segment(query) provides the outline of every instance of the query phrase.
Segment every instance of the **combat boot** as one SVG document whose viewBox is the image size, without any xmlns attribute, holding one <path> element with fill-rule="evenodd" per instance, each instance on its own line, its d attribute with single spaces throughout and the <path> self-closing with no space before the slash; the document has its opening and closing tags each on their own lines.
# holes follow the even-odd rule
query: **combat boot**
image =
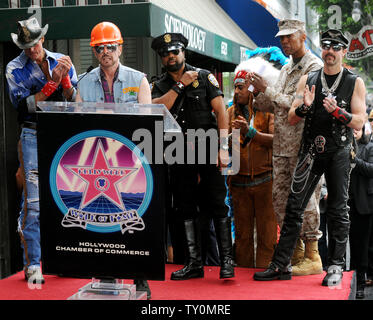
<svg viewBox="0 0 373 320">
<path fill-rule="evenodd" d="M 299 238 L 298 239 L 296 245 L 291 261 L 292 266 L 294 266 L 300 263 L 304 258 L 304 256 L 305 254 L 303 241 Z"/>
<path fill-rule="evenodd" d="M 304 259 L 298 264 L 293 267 L 292 271 L 292 275 L 297 276 L 311 275 L 316 274 L 320 274 L 323 272 L 323 268 L 321 258 L 318 251 L 318 240 L 305 240 L 305 250 Z"/>
</svg>

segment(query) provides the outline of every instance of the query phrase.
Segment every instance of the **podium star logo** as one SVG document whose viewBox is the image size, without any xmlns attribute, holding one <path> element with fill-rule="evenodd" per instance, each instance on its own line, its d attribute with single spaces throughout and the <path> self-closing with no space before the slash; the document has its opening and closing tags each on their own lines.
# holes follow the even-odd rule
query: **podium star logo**
<svg viewBox="0 0 373 320">
<path fill-rule="evenodd" d="M 137 170 L 139 168 L 117 167 L 111 167 L 109 164 L 105 154 L 101 140 L 99 140 L 97 144 L 94 157 L 91 166 L 66 166 L 66 168 L 76 175 L 86 183 L 86 186 L 81 200 L 80 209 L 85 207 L 101 196 L 103 196 L 123 210 L 126 210 L 118 187 L 119 183 Z"/>
</svg>

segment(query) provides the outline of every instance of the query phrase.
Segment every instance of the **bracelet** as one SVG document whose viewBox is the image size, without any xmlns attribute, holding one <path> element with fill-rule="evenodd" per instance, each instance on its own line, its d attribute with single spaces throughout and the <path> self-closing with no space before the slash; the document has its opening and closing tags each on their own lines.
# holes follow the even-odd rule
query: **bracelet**
<svg viewBox="0 0 373 320">
<path fill-rule="evenodd" d="M 63 89 L 70 89 L 72 86 L 71 81 L 69 75 L 68 75 L 62 79 L 60 83 Z"/>
<path fill-rule="evenodd" d="M 41 90 L 41 91 L 44 95 L 48 97 L 53 94 L 53 93 L 58 87 L 56 83 L 54 81 L 50 80 L 45 85 Z"/>
<path fill-rule="evenodd" d="M 331 113 L 333 116 L 344 124 L 346 125 L 351 122 L 352 118 L 352 114 L 348 112 L 344 109 L 341 108 L 337 106 L 335 110 L 332 112 Z"/>
<path fill-rule="evenodd" d="M 309 106 L 305 106 L 307 105 L 303 104 L 299 106 L 295 109 L 295 114 L 299 117 L 303 118 L 306 117 L 307 113 L 308 113 L 312 106 L 312 104 Z"/>
</svg>

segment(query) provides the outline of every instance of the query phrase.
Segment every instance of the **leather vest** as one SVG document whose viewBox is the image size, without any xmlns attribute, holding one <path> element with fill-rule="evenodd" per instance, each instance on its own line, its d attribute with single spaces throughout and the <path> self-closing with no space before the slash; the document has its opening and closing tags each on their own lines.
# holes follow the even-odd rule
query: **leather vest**
<svg viewBox="0 0 373 320">
<path fill-rule="evenodd" d="M 309 146 L 313 143 L 316 133 L 313 129 L 316 122 L 320 121 L 320 117 L 327 117 L 330 125 L 321 129 L 321 132 L 317 132 L 317 134 L 324 135 L 328 138 L 334 140 L 328 142 L 337 147 L 343 147 L 352 143 L 353 137 L 352 129 L 342 123 L 337 119 L 331 115 L 321 111 L 324 109 L 322 102 L 325 96 L 325 95 L 321 93 L 322 88 L 321 81 L 321 73 L 323 69 L 319 70 L 308 74 L 307 84 L 311 89 L 312 85 L 316 85 L 315 96 L 315 101 L 312 109 L 306 117 L 303 135 L 303 146 Z M 355 85 L 355 83 L 357 76 L 346 69 L 342 69 L 344 73 L 340 83 L 334 95 L 336 95 L 337 105 L 341 108 L 345 109 L 347 112 L 351 112 L 351 108 L 350 104 Z"/>
</svg>

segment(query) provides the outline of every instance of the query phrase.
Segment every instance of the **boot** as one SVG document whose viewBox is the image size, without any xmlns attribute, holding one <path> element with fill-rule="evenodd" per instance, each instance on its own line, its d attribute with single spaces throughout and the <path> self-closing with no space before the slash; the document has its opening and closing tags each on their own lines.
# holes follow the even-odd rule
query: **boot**
<svg viewBox="0 0 373 320">
<path fill-rule="evenodd" d="M 219 252 L 221 268 L 220 269 L 220 279 L 233 278 L 234 276 L 233 249 L 232 247 L 231 224 L 231 220 L 229 216 L 224 218 L 214 219 L 214 223 Z"/>
<path fill-rule="evenodd" d="M 364 299 L 365 297 L 364 288 L 365 290 L 366 280 L 366 276 L 365 272 L 356 272 L 356 284 L 357 282 L 356 289 L 356 299 Z"/>
<path fill-rule="evenodd" d="M 321 258 L 318 251 L 318 240 L 306 240 L 305 243 L 305 252 L 304 259 L 298 264 L 293 267 L 292 274 L 295 276 L 300 276 L 316 274 L 320 274 L 323 272 L 323 268 Z"/>
<path fill-rule="evenodd" d="M 200 243 L 196 226 L 194 220 L 184 220 L 185 233 L 187 246 L 187 262 L 184 267 L 180 270 L 176 271 L 171 274 L 171 280 L 187 280 L 193 278 L 203 278 L 204 276 L 203 264 L 202 264 Z"/>
<path fill-rule="evenodd" d="M 303 241 L 299 238 L 298 238 L 294 252 L 291 260 L 291 264 L 294 266 L 301 262 L 304 258 L 305 253 Z"/>
<path fill-rule="evenodd" d="M 326 286 L 330 287 L 333 286 L 337 286 L 341 283 L 343 276 L 343 271 L 341 266 L 337 265 L 332 265 L 328 267 L 327 273 L 324 278 L 322 282 L 322 286 Z"/>
<path fill-rule="evenodd" d="M 266 270 L 259 272 L 254 273 L 254 277 L 253 275 L 254 280 L 259 281 L 263 281 L 282 280 L 291 280 L 292 274 L 292 268 L 290 265 L 282 270 L 275 265 L 271 262 Z"/>
</svg>

